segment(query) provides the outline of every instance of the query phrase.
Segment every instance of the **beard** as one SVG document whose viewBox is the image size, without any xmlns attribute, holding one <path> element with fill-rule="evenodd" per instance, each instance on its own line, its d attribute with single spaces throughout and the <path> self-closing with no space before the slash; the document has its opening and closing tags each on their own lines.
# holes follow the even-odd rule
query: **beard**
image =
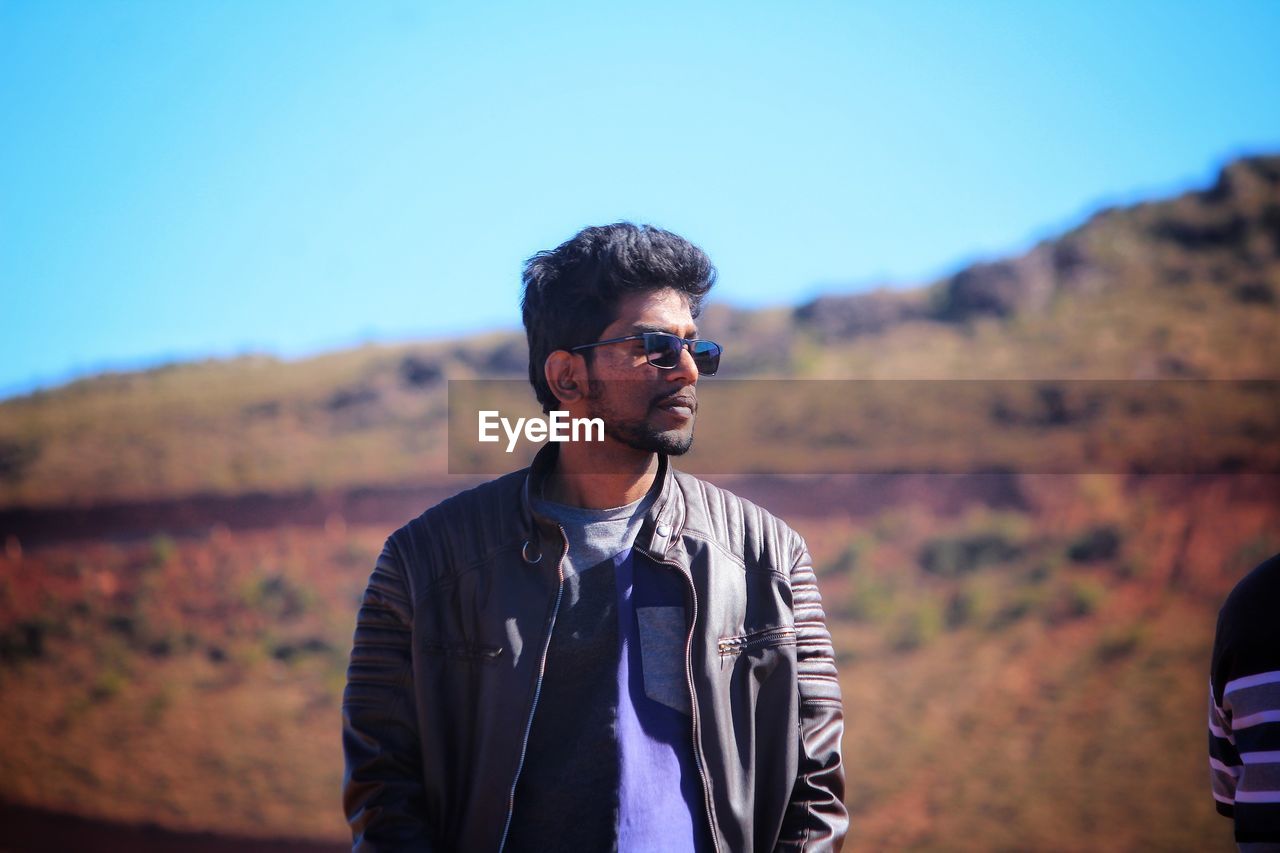
<svg viewBox="0 0 1280 853">
<path fill-rule="evenodd" d="M 622 444 L 640 451 L 663 453 L 672 456 L 681 456 L 691 448 L 693 440 L 693 424 L 691 420 L 686 430 L 678 429 L 661 430 L 650 424 L 646 417 L 635 419 L 621 417 L 605 398 L 606 382 L 589 378 L 586 399 L 588 406 L 588 417 L 599 417 L 603 421 L 605 434 Z M 660 395 L 649 402 L 648 411 L 670 395 Z"/>
</svg>

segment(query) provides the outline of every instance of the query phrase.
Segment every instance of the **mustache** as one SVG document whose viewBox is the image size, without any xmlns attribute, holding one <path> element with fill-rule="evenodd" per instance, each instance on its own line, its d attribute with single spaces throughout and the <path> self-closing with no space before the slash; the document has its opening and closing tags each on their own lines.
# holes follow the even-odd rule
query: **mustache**
<svg viewBox="0 0 1280 853">
<path fill-rule="evenodd" d="M 692 411 L 696 412 L 697 408 L 697 401 L 696 392 L 691 388 L 685 388 L 673 392 L 661 394 L 654 397 L 651 401 L 650 407 L 658 407 L 664 404 L 677 401 L 682 404 L 688 406 Z"/>
<path fill-rule="evenodd" d="M 649 408 L 655 408 L 677 399 L 696 413 L 698 408 L 698 402 L 696 388 L 691 385 L 683 388 L 658 394 L 651 398 Z M 606 384 L 605 380 L 589 379 L 586 396 L 588 399 L 598 401 L 604 397 Z"/>
</svg>

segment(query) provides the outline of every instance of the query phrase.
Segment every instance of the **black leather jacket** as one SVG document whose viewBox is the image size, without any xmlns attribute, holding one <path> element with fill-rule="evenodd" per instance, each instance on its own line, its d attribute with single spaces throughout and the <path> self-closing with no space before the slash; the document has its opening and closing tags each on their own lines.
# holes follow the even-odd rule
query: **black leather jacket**
<svg viewBox="0 0 1280 853">
<path fill-rule="evenodd" d="M 445 500 L 390 536 L 377 562 L 359 610 L 343 703 L 344 803 L 356 851 L 429 850 L 497 851 L 503 847 L 559 599 L 565 538 L 553 521 L 531 513 L 529 494 L 554 463 L 557 446 L 549 443 L 529 467 Z M 634 557 L 667 566 L 687 579 L 689 624 L 686 671 L 693 711 L 692 739 L 714 843 L 720 852 L 838 849 L 847 827 L 840 745 L 843 726 L 841 699 L 832 649 L 807 548 L 800 536 L 766 511 L 723 490 L 670 468 L 664 457 L 654 487 L 658 493 L 635 541 Z"/>
</svg>

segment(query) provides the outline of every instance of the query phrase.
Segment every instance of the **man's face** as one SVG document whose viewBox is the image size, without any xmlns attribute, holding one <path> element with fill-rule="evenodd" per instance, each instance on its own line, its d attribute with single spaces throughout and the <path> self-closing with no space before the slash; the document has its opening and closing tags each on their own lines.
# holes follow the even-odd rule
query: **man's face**
<svg viewBox="0 0 1280 853">
<path fill-rule="evenodd" d="M 661 369 L 647 363 L 643 340 L 634 340 L 592 348 L 588 364 L 587 416 L 602 418 L 606 436 L 632 449 L 678 455 L 685 453 L 692 444 L 697 405 L 695 386 L 699 375 L 690 353 L 684 349 L 676 368 Z M 627 296 L 620 303 L 616 319 L 604 330 L 599 339 L 604 340 L 653 331 L 667 332 L 686 339 L 697 338 L 697 330 L 685 295 L 671 287 Z"/>
</svg>

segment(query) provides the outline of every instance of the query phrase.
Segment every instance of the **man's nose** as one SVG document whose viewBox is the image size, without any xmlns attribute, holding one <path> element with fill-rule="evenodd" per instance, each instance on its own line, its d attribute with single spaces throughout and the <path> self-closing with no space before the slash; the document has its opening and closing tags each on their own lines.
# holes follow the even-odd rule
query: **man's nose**
<svg viewBox="0 0 1280 853">
<path fill-rule="evenodd" d="M 686 384 L 692 385 L 696 384 L 700 374 L 695 362 L 689 345 L 685 344 L 681 349 L 680 355 L 677 365 L 667 372 L 669 381 L 679 380 Z"/>
</svg>

